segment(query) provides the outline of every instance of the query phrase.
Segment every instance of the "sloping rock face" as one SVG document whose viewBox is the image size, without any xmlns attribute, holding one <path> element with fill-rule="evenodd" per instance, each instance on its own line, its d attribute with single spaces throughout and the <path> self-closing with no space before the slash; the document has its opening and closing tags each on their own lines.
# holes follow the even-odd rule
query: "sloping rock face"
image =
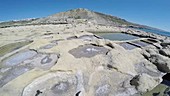
<svg viewBox="0 0 170 96">
<path fill-rule="evenodd" d="M 96 24 L 109 25 L 116 26 L 120 26 L 125 25 L 123 26 L 127 25 L 126 26 L 134 25 L 139 26 L 136 24 L 132 23 L 120 18 L 114 16 L 103 14 L 101 13 L 88 10 L 89 9 L 77 8 L 79 9 L 70 10 L 65 12 L 61 12 L 50 16 L 38 19 L 31 22 L 31 23 L 36 24 L 42 23 L 43 24 L 51 23 L 55 24 L 59 23 L 63 23 L 66 24 L 64 23 L 83 22 L 88 23 L 88 22 Z"/>
<path fill-rule="evenodd" d="M 2 47 L 8 44 L 24 41 L 33 41 L 28 44 L 20 48 L 12 49 L 12 51 L 9 51 L 4 55 L 0 57 L 0 96 L 13 96 L 15 93 L 15 96 L 139 96 L 151 90 L 155 87 L 162 82 L 162 76 L 169 72 L 170 65 L 169 60 L 169 53 L 165 50 L 169 50 L 169 46 L 167 42 L 163 42 L 159 45 L 163 48 L 159 49 L 153 45 L 148 46 L 144 48 L 136 48 L 132 50 L 127 50 L 113 41 L 102 39 L 98 37 L 91 33 L 86 32 L 87 28 L 86 25 L 76 25 L 79 27 L 74 27 L 70 25 L 43 25 L 39 26 L 31 26 L 15 27 L 0 29 L 1 36 L 2 40 L 0 43 Z M 112 26 L 111 30 L 116 30 L 118 29 Z M 65 29 L 65 28 L 69 26 L 69 29 Z M 83 31 L 78 31 L 80 29 Z M 91 28 L 96 30 L 95 28 Z"/>
</svg>

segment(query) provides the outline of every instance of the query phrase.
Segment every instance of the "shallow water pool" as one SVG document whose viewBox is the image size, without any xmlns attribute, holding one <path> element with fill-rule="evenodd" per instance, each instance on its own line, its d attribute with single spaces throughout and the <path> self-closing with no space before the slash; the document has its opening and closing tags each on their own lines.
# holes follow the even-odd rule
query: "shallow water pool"
<svg viewBox="0 0 170 96">
<path fill-rule="evenodd" d="M 126 40 L 131 40 L 140 38 L 132 35 L 121 33 L 106 33 L 102 32 L 104 33 L 94 33 L 97 35 L 104 38 L 104 39 L 115 40 L 121 41 Z"/>
</svg>

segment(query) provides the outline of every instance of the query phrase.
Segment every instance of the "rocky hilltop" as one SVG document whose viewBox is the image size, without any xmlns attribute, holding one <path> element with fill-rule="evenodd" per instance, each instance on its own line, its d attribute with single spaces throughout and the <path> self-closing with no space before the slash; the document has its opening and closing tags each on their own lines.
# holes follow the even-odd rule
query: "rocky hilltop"
<svg viewBox="0 0 170 96">
<path fill-rule="evenodd" d="M 87 10 L 89 9 L 77 8 L 79 9 L 70 10 L 65 12 L 61 12 L 47 17 L 41 18 L 31 19 L 27 20 L 15 21 L 4 22 L 0 23 L 0 26 L 1 28 L 13 26 L 19 26 L 32 25 L 49 24 L 66 24 L 76 22 L 92 23 L 95 24 L 106 25 L 126 27 L 130 27 L 145 28 L 150 28 L 147 26 L 141 25 L 129 22 L 124 19 L 119 18 L 119 17 L 108 15 L 101 13 L 93 11 Z"/>
<path fill-rule="evenodd" d="M 63 12 L 56 14 L 43 18 L 37 20 L 33 23 L 69 23 L 76 22 L 78 20 L 80 23 L 79 19 L 84 19 L 84 21 L 87 21 L 95 24 L 108 25 L 120 26 L 123 25 L 133 25 L 133 24 L 125 20 L 114 16 L 104 14 L 97 12 L 95 12 L 85 9 L 80 8 L 75 10 L 70 10 L 66 12 Z"/>
<path fill-rule="evenodd" d="M 133 24 L 119 18 L 94 12 L 89 11 L 85 9 L 77 9 L 75 10 L 67 11 L 43 18 L 31 20 L 21 26 L 19 25 L 13 27 L 9 24 L 10 27 L 6 28 L 0 28 L 0 39 L 1 37 L 0 46 L 0 96 L 25 96 L 139 96 L 144 95 L 142 96 L 168 95 L 170 90 L 168 86 L 163 85 L 163 76 L 167 76 L 170 71 L 170 41 L 169 37 L 162 36 L 155 34 L 129 28 L 125 27 L 126 23 L 133 25 Z M 110 32 L 114 33 L 118 32 L 122 34 L 129 34 L 137 37 L 137 39 L 120 41 L 116 40 L 111 40 L 95 34 L 97 33 Z M 154 91 L 155 87 L 160 90 Z M 118 21 L 112 21 L 113 18 Z"/>
</svg>

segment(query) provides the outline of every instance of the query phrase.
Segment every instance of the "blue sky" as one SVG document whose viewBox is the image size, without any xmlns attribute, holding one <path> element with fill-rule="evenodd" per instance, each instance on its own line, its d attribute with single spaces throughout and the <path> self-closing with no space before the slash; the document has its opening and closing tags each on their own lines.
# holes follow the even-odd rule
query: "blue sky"
<svg viewBox="0 0 170 96">
<path fill-rule="evenodd" d="M 165 30 L 170 31 L 170 0 L 0 0 L 0 21 L 19 20 L 17 19 L 31 18 L 44 17 L 55 13 L 77 8 L 86 8 L 90 10 L 96 11 L 109 14 L 115 16 L 117 16 L 132 22 L 147 25 Z"/>
</svg>

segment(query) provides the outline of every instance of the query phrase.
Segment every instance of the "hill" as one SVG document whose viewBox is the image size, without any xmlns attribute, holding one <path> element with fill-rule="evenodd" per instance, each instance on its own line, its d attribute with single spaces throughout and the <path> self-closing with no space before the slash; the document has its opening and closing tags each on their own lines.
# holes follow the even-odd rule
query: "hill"
<svg viewBox="0 0 170 96">
<path fill-rule="evenodd" d="M 11 21 L 5 22 L 0 23 L 0 28 L 15 26 L 20 26 L 31 25 L 48 24 L 60 24 L 77 23 L 89 23 L 103 25 L 115 26 L 126 27 L 130 27 L 147 28 L 147 26 L 136 24 L 133 23 L 120 18 L 115 16 L 107 15 L 102 13 L 96 12 L 81 8 L 77 8 L 79 9 L 70 10 L 65 12 L 61 12 L 47 17 L 41 18 L 32 19 L 28 20 L 15 21 Z"/>
</svg>

